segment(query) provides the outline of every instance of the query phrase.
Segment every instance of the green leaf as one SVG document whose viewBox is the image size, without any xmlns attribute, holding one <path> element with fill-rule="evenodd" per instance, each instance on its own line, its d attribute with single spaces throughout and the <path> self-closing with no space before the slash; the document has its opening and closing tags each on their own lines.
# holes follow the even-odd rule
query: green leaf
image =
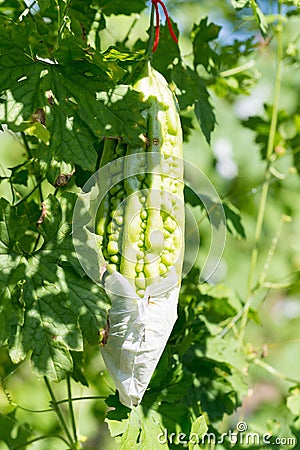
<svg viewBox="0 0 300 450">
<path fill-rule="evenodd" d="M 221 59 L 220 69 L 223 71 L 228 69 L 231 76 L 234 75 L 235 79 L 239 79 L 239 77 L 244 76 L 249 73 L 249 69 L 252 68 L 253 62 L 249 61 L 245 66 L 244 70 L 239 71 L 235 74 L 230 71 L 232 68 L 241 64 L 241 61 L 243 61 L 254 53 L 257 49 L 257 43 L 254 36 L 250 36 L 249 38 L 241 40 L 235 39 L 227 45 L 222 46 L 220 50 L 220 61 Z M 248 84 L 250 79 L 246 78 Z M 255 73 L 251 76 L 255 77 Z M 225 76 L 228 76 L 225 71 Z M 224 76 L 222 73 L 219 75 Z"/>
<path fill-rule="evenodd" d="M 255 0 L 250 0 L 250 4 L 253 11 L 254 16 L 261 32 L 263 36 L 266 36 L 268 29 L 268 25 L 265 17 L 260 8 Z"/>
<path fill-rule="evenodd" d="M 243 126 L 247 127 L 256 132 L 256 135 L 255 142 L 258 143 L 261 149 L 262 158 L 265 159 L 266 157 L 268 141 L 270 122 L 267 120 L 258 116 L 254 116 L 242 121 Z"/>
<path fill-rule="evenodd" d="M 44 245 L 42 249 L 45 259 L 47 258 L 50 262 L 59 262 L 74 268 L 81 277 L 84 276 L 84 272 L 78 260 L 76 252 L 73 245 L 72 238 L 73 211 L 77 196 L 73 193 L 65 191 L 60 197 L 59 200 L 50 194 L 44 203 L 44 209 L 45 217 L 41 224 L 39 229 L 44 239 Z M 91 259 L 91 248 L 89 256 Z"/>
<path fill-rule="evenodd" d="M 300 10 L 299 5 L 300 7 L 299 0 L 286 0 L 287 5 L 292 6 L 289 11 L 288 11 L 286 15 L 289 17 L 297 16 L 300 14 Z"/>
<path fill-rule="evenodd" d="M 31 164 L 31 162 L 27 162 L 26 164 L 23 163 L 13 167 L 8 168 L 11 172 L 11 181 L 13 184 L 17 184 L 27 186 L 28 184 L 28 178 L 29 172 L 28 170 Z"/>
<path fill-rule="evenodd" d="M 300 147 L 296 149 L 295 150 L 293 154 L 293 161 L 299 175 L 300 175 Z"/>
<path fill-rule="evenodd" d="M 0 340 L 8 339 L 11 359 L 16 363 L 24 359 L 30 351 L 34 370 L 40 376 L 45 376 L 57 381 L 73 370 L 73 362 L 70 351 L 82 352 L 83 348 L 83 337 L 92 345 L 99 343 L 99 330 L 105 327 L 109 302 L 102 288 L 75 273 L 72 267 L 78 268 L 78 263 L 71 239 L 71 227 L 73 206 L 76 198 L 75 194 L 64 193 L 59 200 L 51 195 L 46 201 L 47 209 L 42 226 L 45 239 L 43 246 L 33 254 L 18 254 L 10 249 L 7 243 L 7 228 L 14 230 L 15 217 L 10 214 L 5 214 L 1 228 L 0 265 L 1 269 L 0 282 L 1 299 L 0 303 L 1 317 L 5 324 L 4 331 L 0 333 Z M 20 225 L 15 238 L 19 237 L 24 231 Z M 4 211 L 10 211 L 9 206 L 6 201 Z M 8 227 L 6 220 L 13 225 Z"/>
<path fill-rule="evenodd" d="M 237 299 L 232 291 L 228 288 L 221 284 L 215 287 L 210 286 L 205 284 L 199 285 L 199 290 L 203 296 L 202 299 L 204 306 L 202 314 L 204 315 L 203 320 L 218 324 L 218 323 L 222 322 L 231 317 L 235 316 L 241 307 L 240 303 Z"/>
<path fill-rule="evenodd" d="M 139 405 L 128 414 L 128 408 L 127 411 L 128 417 L 124 416 L 124 413 L 120 414 L 113 411 L 108 413 L 106 420 L 108 424 L 112 436 L 118 437 L 119 446 L 120 450 L 125 450 L 129 448 L 133 450 L 148 450 L 168 449 L 167 443 L 158 440 L 160 435 L 164 438 L 162 418 L 159 413 Z M 121 404 L 116 404 L 115 399 L 113 404 L 117 406 L 116 411 L 123 408 Z M 111 397 L 107 403 L 111 406 L 112 402 Z"/>
<path fill-rule="evenodd" d="M 218 38 L 221 27 L 213 23 L 208 23 L 208 17 L 202 19 L 199 25 L 194 25 L 191 33 L 191 37 L 193 45 L 194 61 L 195 69 L 198 65 L 202 65 L 209 72 L 213 71 L 219 64 L 219 56 L 213 47 L 212 42 Z"/>
<path fill-rule="evenodd" d="M 110 433 L 112 437 L 116 437 L 123 434 L 126 430 L 128 425 L 128 418 L 131 410 L 119 402 L 117 395 L 110 395 L 105 401 L 109 408 L 105 422 L 107 422 Z"/>
<path fill-rule="evenodd" d="M 160 27 L 160 37 L 159 44 L 156 51 L 153 55 L 152 63 L 154 68 L 162 74 L 170 82 L 170 71 L 169 67 L 173 64 L 177 57 L 180 61 L 180 51 L 178 45 L 174 41 L 171 36 L 167 25 L 165 25 Z M 174 33 L 177 37 L 179 34 L 177 24 L 171 21 Z M 143 45 L 145 48 L 145 43 Z"/>
<path fill-rule="evenodd" d="M 213 112 L 212 108 L 209 102 L 208 101 L 208 94 L 207 96 L 202 103 L 202 101 L 196 101 L 195 104 L 195 113 L 197 118 L 205 137 L 207 142 L 210 144 L 211 137 L 211 133 L 214 129 L 214 126 L 216 122 L 215 116 Z"/>
<path fill-rule="evenodd" d="M 195 106 L 195 113 L 203 133 L 208 143 L 210 143 L 211 138 L 211 134 L 214 129 L 216 122 L 216 118 L 209 100 L 209 94 L 203 81 L 196 72 L 189 68 L 185 68 L 181 65 L 177 64 L 172 71 L 172 78 L 180 92 L 178 95 L 179 104 L 181 109 L 185 109 L 194 104 Z"/>
<path fill-rule="evenodd" d="M 210 198 L 206 196 L 199 197 L 188 185 L 185 185 L 184 192 L 185 200 L 194 207 L 199 206 L 203 209 L 205 208 L 208 214 L 210 220 L 213 226 L 218 227 L 220 223 L 224 221 L 224 217 L 226 220 L 226 227 L 229 232 L 235 237 L 242 239 L 246 239 L 246 234 L 242 222 L 241 216 L 239 210 L 232 204 L 228 201 L 225 201 L 221 204 L 214 201 Z M 203 205 L 205 200 L 205 206 Z"/>
<path fill-rule="evenodd" d="M 188 117 L 183 115 L 180 116 L 181 120 L 181 123 L 183 135 L 183 141 L 185 142 L 189 142 L 189 140 L 192 134 L 192 131 L 195 129 L 192 117 Z"/>
<path fill-rule="evenodd" d="M 34 434 L 31 429 L 29 425 L 25 423 L 19 423 L 16 417 L 16 410 L 14 410 L 6 415 L 0 414 L 0 442 L 6 443 L 9 449 L 25 447 L 26 442 L 32 438 Z"/>
<path fill-rule="evenodd" d="M 129 0 L 125 2 L 122 0 L 98 0 L 97 4 L 98 4 L 103 13 L 107 15 L 116 14 L 114 15 L 120 14 L 124 14 L 128 15 L 141 12 L 146 6 L 145 0 Z"/>
<path fill-rule="evenodd" d="M 300 416 L 300 386 L 296 386 L 292 388 L 291 388 L 289 392 L 289 396 L 287 398 L 287 406 L 290 411 L 296 416 Z"/>
<path fill-rule="evenodd" d="M 47 199 L 43 203 L 43 208 L 40 219 L 39 229 L 44 239 L 45 244 L 57 237 L 59 229 L 62 224 L 62 214 L 61 205 L 58 199 L 54 195 L 49 195 Z"/>
<path fill-rule="evenodd" d="M 162 367 L 160 362 L 157 370 L 161 375 L 158 385 L 158 378 L 151 381 L 150 386 L 145 395 L 142 402 L 138 407 L 131 411 L 120 404 L 116 396 L 111 396 L 106 402 L 113 410 L 109 411 L 106 421 L 107 422 L 112 436 L 118 438 L 121 448 L 148 449 L 168 448 L 166 433 L 190 432 L 192 422 L 188 405 L 184 400 L 192 384 L 191 374 L 184 372 L 182 366 L 177 364 L 173 360 L 174 364 L 169 365 L 166 371 L 161 373 Z M 138 414 L 133 417 L 132 414 Z"/>
<path fill-rule="evenodd" d="M 143 56 L 144 52 L 136 52 L 122 51 L 116 47 L 112 46 L 111 45 L 103 54 L 105 62 L 106 61 L 110 61 L 108 62 L 114 61 L 118 62 L 122 61 L 126 62 L 126 61 L 130 62 L 140 60 Z M 123 70 L 120 67 L 119 70 Z M 124 69 L 123 71 L 123 76 L 124 74 Z"/>
<path fill-rule="evenodd" d="M 83 2 L 80 0 L 73 0 L 67 4 L 64 0 L 39 0 L 40 12 L 34 2 L 32 7 L 34 20 L 38 27 L 39 32 L 43 34 L 43 40 L 50 50 L 52 56 L 59 61 L 64 60 L 70 60 L 70 58 L 79 59 L 80 54 L 84 54 L 87 47 L 87 37 L 90 32 L 94 22 L 97 11 L 91 0 Z M 45 21 L 45 17 L 51 19 L 51 25 Z M 25 16 L 24 21 L 30 21 L 30 17 Z M 67 51 L 67 41 L 69 45 L 69 51 Z M 39 53 L 39 56 L 45 56 Z"/>
<path fill-rule="evenodd" d="M 40 57 L 52 59 L 48 48 L 55 45 L 54 30 L 47 26 L 40 16 L 35 14 L 34 19 L 32 14 L 26 14 L 26 17 L 21 20 L 12 21 L 3 16 L 0 19 L 0 50 L 1 66 L 7 64 L 8 68 L 14 62 L 17 67 L 18 61 L 26 56 L 29 61 L 33 62 L 33 58 L 37 53 Z"/>
<path fill-rule="evenodd" d="M 212 286 L 206 283 L 199 284 L 200 269 L 193 269 L 183 282 L 179 302 L 179 316 L 170 339 L 170 352 L 175 355 L 179 353 L 182 363 L 183 379 L 189 374 L 193 379 L 190 389 L 186 395 L 186 401 L 192 397 L 192 405 L 201 404 L 201 409 L 195 416 L 200 416 L 202 411 L 207 412 L 209 419 L 214 421 L 222 418 L 225 412 L 231 414 L 240 402 L 247 389 L 246 375 L 248 368 L 247 356 L 244 349 L 240 348 L 236 340 L 228 333 L 221 338 L 220 334 L 241 309 L 242 305 L 231 289 L 222 285 Z"/>
<path fill-rule="evenodd" d="M 287 139 L 286 143 L 286 147 L 290 149 L 292 153 L 293 159 L 293 163 L 299 175 L 300 175 L 300 115 L 298 111 L 293 115 L 292 128 L 292 136 Z M 285 153 L 285 149 L 283 145 L 278 149 L 283 150 L 283 154 Z M 289 122 L 287 124 L 291 125 Z"/>
<path fill-rule="evenodd" d="M 254 131 L 256 136 L 254 141 L 258 144 L 261 151 L 261 155 L 262 159 L 266 158 L 271 123 L 273 110 L 273 106 L 268 104 L 264 104 L 264 116 L 252 116 L 247 119 L 242 121 L 243 126 L 250 129 Z M 284 146 L 286 137 L 283 125 L 284 125 L 290 121 L 290 117 L 286 110 L 278 110 L 277 126 L 275 134 L 274 147 L 275 148 L 278 146 Z M 291 139 L 291 143 L 295 143 Z"/>
<path fill-rule="evenodd" d="M 201 403 L 202 410 L 207 413 L 211 421 L 220 420 L 224 414 L 232 414 L 236 408 L 240 405 L 242 398 L 246 395 L 247 389 L 247 384 L 243 378 L 243 374 L 223 362 L 201 356 L 201 352 L 198 353 L 194 348 L 185 357 L 187 367 L 193 370 L 196 379 L 194 383 L 198 388 L 192 388 L 191 394 L 194 398 L 193 402 L 197 401 Z M 223 349 L 226 355 L 226 350 Z"/>
<path fill-rule="evenodd" d="M 42 124 L 39 122 L 35 122 L 29 127 L 24 129 L 25 133 L 30 136 L 34 136 L 39 139 L 45 144 L 48 145 L 49 143 L 50 138 L 50 134 L 46 127 Z"/>
<path fill-rule="evenodd" d="M 103 289 L 83 277 L 84 273 L 79 263 L 73 244 L 72 239 L 73 209 L 77 197 L 74 193 L 64 192 L 58 200 L 54 196 L 50 195 L 45 203 L 46 207 L 46 214 L 44 223 L 40 226 L 45 240 L 45 244 L 41 250 L 41 254 L 45 262 L 51 264 L 59 262 L 63 269 L 67 272 L 68 276 L 65 284 L 62 277 L 60 283 L 62 291 L 68 291 L 73 300 L 68 302 L 69 305 L 79 316 L 79 322 L 82 330 L 85 337 L 91 345 L 97 344 L 99 340 L 98 331 L 105 326 L 107 311 L 109 304 L 108 298 L 105 294 Z M 80 276 L 80 278 L 72 271 L 66 271 L 72 266 Z M 93 254 L 93 249 L 89 249 L 88 257 L 90 260 Z M 54 233 L 49 230 L 56 230 Z"/>
<path fill-rule="evenodd" d="M 159 437 L 162 436 L 162 427 L 163 423 L 161 415 L 155 411 L 146 410 L 140 406 L 137 411 L 140 419 L 140 435 L 139 440 L 142 445 L 134 447 L 137 449 L 140 448 L 144 450 L 148 450 L 168 449 L 167 443 L 159 441 Z M 124 450 L 128 448 L 125 440 Z"/>
<path fill-rule="evenodd" d="M 21 295 L 17 300 L 15 295 L 16 291 L 14 281 L 10 282 L 11 276 L 10 269 L 8 268 L 11 263 L 10 258 L 0 254 L 0 325 L 0 346 L 7 341 L 11 334 L 11 329 L 16 327 L 20 323 L 22 324 L 24 320 L 24 311 L 22 307 L 22 302 Z"/>
<path fill-rule="evenodd" d="M 140 136 L 145 130 L 144 120 L 140 113 L 145 107 L 141 95 L 133 91 L 127 86 L 114 86 L 115 70 L 122 70 L 113 62 L 103 62 L 103 58 L 99 55 L 94 57 L 96 64 L 85 61 L 80 61 L 64 66 L 57 64 L 50 64 L 33 60 L 23 53 L 24 41 L 28 42 L 27 29 L 19 25 L 20 35 L 16 36 L 15 29 L 9 21 L 1 21 L 3 33 L 2 45 L 3 51 L 0 55 L 0 83 L 2 92 L 6 95 L 5 102 L 0 105 L 0 121 L 7 124 L 14 131 L 19 131 L 28 128 L 28 122 L 32 122 L 32 115 L 39 109 L 46 111 L 45 118 L 45 125 L 50 134 L 50 140 L 49 145 L 42 144 L 35 149 L 35 156 L 50 169 L 54 161 L 65 162 L 79 165 L 85 170 L 94 170 L 97 158 L 97 154 L 94 148 L 94 142 L 106 136 L 116 136 L 133 145 L 138 145 L 140 141 Z M 43 139 L 47 141 L 47 136 L 43 135 Z M 10 53 L 7 47 L 12 48 Z"/>
<path fill-rule="evenodd" d="M 249 2 L 249 0 L 231 0 L 231 2 L 232 6 L 236 9 L 240 9 L 246 6 Z"/>
<path fill-rule="evenodd" d="M 17 0 L 3 0 L 1 3 L 1 10 L 0 8 L 1 13 L 6 15 L 6 17 L 9 17 L 16 20 L 24 10 L 24 4 L 21 3 Z"/>
<path fill-rule="evenodd" d="M 181 111 L 193 105 L 195 101 L 200 100 L 204 94 L 208 96 L 205 85 L 203 81 L 196 72 L 188 67 L 185 67 L 181 64 L 176 64 L 172 70 L 171 74 L 172 76 L 172 80 L 176 85 L 178 89 L 177 96 Z"/>
<path fill-rule="evenodd" d="M 207 346 L 205 352 L 205 356 L 212 359 L 228 364 L 232 367 L 234 367 L 242 373 L 246 373 L 247 362 L 244 354 L 239 348 L 239 343 L 234 337 L 230 337 L 226 336 L 226 338 L 214 337 L 209 338 L 206 342 Z"/>
<path fill-rule="evenodd" d="M 11 249 L 17 241 L 21 239 L 24 235 L 29 225 L 29 221 L 26 215 L 18 215 L 16 208 L 10 205 L 8 201 L 2 198 L 0 200 L 0 242 Z M 1 252 L 1 243 L 0 245 L 0 254 Z"/>
<path fill-rule="evenodd" d="M 189 344 L 185 351 L 186 352 L 190 346 L 191 342 L 203 342 L 204 337 L 206 338 L 208 334 L 216 335 L 222 331 L 228 320 L 237 314 L 241 310 L 242 305 L 232 289 L 222 284 L 214 286 L 204 283 L 200 283 L 200 269 L 193 268 L 183 282 L 180 294 L 179 311 L 179 317 L 173 331 L 172 336 L 180 336 L 185 333 Z M 177 350 L 180 346 L 175 345 Z"/>
<path fill-rule="evenodd" d="M 74 313 L 63 305 L 66 301 L 66 297 L 55 285 L 51 284 L 41 287 L 34 280 L 32 288 L 25 289 L 25 300 L 30 301 L 29 295 L 35 295 L 37 299 L 36 303 L 31 305 L 26 311 L 24 325 L 18 329 L 16 335 L 10 339 L 9 343 L 10 349 L 9 353 L 11 358 L 14 363 L 18 363 L 24 359 L 29 351 L 32 350 L 31 360 L 36 374 L 41 377 L 46 376 L 53 380 L 58 381 L 64 378 L 65 374 L 72 371 L 73 365 L 69 350 L 75 350 L 79 351 L 83 349 L 82 337 L 76 322 L 76 317 Z M 30 284 L 31 280 L 27 275 L 26 283 Z M 27 270 L 32 269 L 28 265 Z"/>
<path fill-rule="evenodd" d="M 146 393 L 142 403 L 150 407 L 154 404 L 159 402 L 163 402 L 171 404 L 182 400 L 186 394 L 192 382 L 192 377 L 190 373 L 184 373 L 183 367 L 180 363 L 176 364 L 170 360 L 168 365 L 161 374 L 162 378 L 158 387 L 155 383 L 155 376 L 151 381 L 149 386 L 150 388 Z M 163 370 L 163 366 L 160 362 L 156 370 L 156 374 Z"/>
<path fill-rule="evenodd" d="M 73 370 L 71 375 L 74 380 L 74 381 L 79 382 L 84 386 L 88 387 L 89 385 L 87 380 L 84 374 L 84 352 L 78 352 L 70 351 L 73 362 Z"/>
<path fill-rule="evenodd" d="M 108 306 L 106 297 L 102 289 L 85 279 L 81 279 L 70 270 L 64 270 L 43 256 L 43 252 L 28 259 L 22 258 L 23 273 L 18 275 L 24 279 L 22 296 L 26 305 L 24 316 L 24 324 L 18 327 L 17 332 L 11 333 L 11 337 L 9 342 L 11 359 L 16 363 L 22 360 L 31 349 L 34 370 L 40 376 L 45 376 L 57 381 L 63 378 L 67 372 L 72 371 L 73 365 L 70 350 L 83 351 L 82 335 L 92 344 L 99 343 L 99 330 L 105 326 Z"/>
<path fill-rule="evenodd" d="M 200 416 L 193 422 L 190 436 L 197 436 L 197 440 L 199 439 L 207 432 L 208 428 L 206 421 L 204 416 Z M 189 450 L 194 450 L 196 447 L 197 449 L 197 443 L 196 445 L 191 442 L 189 442 L 188 447 Z"/>
<path fill-rule="evenodd" d="M 41 145 L 41 151 L 38 147 L 35 156 L 45 161 L 50 167 L 53 159 L 79 165 L 86 170 L 94 170 L 97 157 L 93 144 L 96 140 L 105 136 L 117 136 L 134 145 L 139 143 L 139 134 L 144 130 L 142 117 L 138 113 L 146 107 L 141 101 L 140 94 L 133 92 L 127 87 L 113 88 L 109 95 L 97 91 L 103 83 L 102 75 L 87 75 L 88 67 L 82 67 L 81 63 L 72 67 L 72 72 L 67 69 L 49 65 L 48 69 L 41 65 L 29 66 L 28 77 L 33 76 L 29 84 L 25 79 L 19 94 L 30 96 L 39 86 L 32 86 L 34 78 L 40 84 L 40 71 L 46 71 L 43 81 L 44 86 L 38 88 L 45 94 L 50 91 L 55 101 L 46 115 L 46 124 L 51 134 L 50 145 Z M 5 117 L 1 120 L 7 121 L 16 132 L 16 122 L 24 113 L 25 105 L 15 118 Z M 129 117 L 127 111 L 132 111 Z M 13 102 L 12 107 L 17 105 Z M 77 67 L 79 72 L 75 73 Z M 37 100 L 32 99 L 33 103 Z"/>
<path fill-rule="evenodd" d="M 49 8 L 52 2 L 51 0 L 38 0 L 38 2 L 41 12 L 42 12 Z"/>
<path fill-rule="evenodd" d="M 136 448 L 137 441 L 138 435 L 139 437 L 141 427 L 140 418 L 136 408 L 134 408 L 131 412 L 128 421 L 127 427 L 124 432 L 121 441 L 119 449 L 122 450 L 126 450 L 129 448 Z M 151 430 L 148 431 L 151 432 Z"/>
<path fill-rule="evenodd" d="M 228 231 L 234 236 L 239 238 L 246 239 L 246 235 L 245 230 L 242 223 L 241 216 L 239 211 L 234 205 L 227 201 L 223 202 L 223 206 L 226 218 L 226 226 Z"/>
<path fill-rule="evenodd" d="M 67 302 L 67 306 L 77 315 L 80 327 L 85 338 L 91 345 L 98 345 L 100 340 L 99 335 L 100 330 L 106 326 L 107 312 L 110 306 L 110 301 L 103 288 L 100 287 L 85 278 L 80 279 L 73 271 L 68 272 L 65 270 L 68 280 L 65 286 L 61 286 L 61 289 L 65 289 L 68 296 Z"/>
</svg>

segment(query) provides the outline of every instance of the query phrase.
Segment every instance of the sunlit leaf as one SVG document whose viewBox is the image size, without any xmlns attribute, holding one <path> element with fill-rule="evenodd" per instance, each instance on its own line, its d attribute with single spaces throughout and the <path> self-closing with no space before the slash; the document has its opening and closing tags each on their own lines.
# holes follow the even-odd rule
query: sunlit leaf
<svg viewBox="0 0 300 450">
<path fill-rule="evenodd" d="M 21 239 L 29 224 L 29 219 L 18 216 L 14 208 L 2 200 L 4 206 L 0 223 L 0 266 L 1 270 L 0 283 L 1 300 L 0 305 L 2 312 L 1 317 L 6 318 L 5 330 L 7 334 L 11 358 L 16 363 L 21 362 L 30 351 L 34 370 L 40 376 L 45 376 L 57 381 L 63 378 L 67 372 L 72 372 L 73 362 L 70 351 L 83 351 L 83 337 L 92 345 L 99 343 L 99 331 L 105 326 L 108 306 L 108 299 L 102 288 L 74 272 L 72 265 L 77 269 L 78 263 L 71 239 L 72 200 L 76 198 L 74 194 L 65 194 L 60 202 L 52 195 L 45 203 L 45 213 L 40 231 L 45 234 L 45 241 L 41 249 L 31 254 L 24 253 L 10 250 Z M 3 341 L 4 336 L 0 332 L 0 337 Z"/>
<path fill-rule="evenodd" d="M 178 100 L 181 109 L 185 109 L 194 104 L 195 112 L 196 116 L 207 142 L 210 143 L 211 135 L 216 123 L 216 118 L 211 104 L 209 98 L 209 94 L 203 81 L 196 72 L 188 68 L 186 68 L 181 65 L 176 65 L 172 71 L 172 78 L 176 85 L 179 91 L 178 94 Z"/>
<path fill-rule="evenodd" d="M 202 19 L 199 25 L 194 25 L 191 34 L 193 44 L 194 60 L 194 67 L 201 65 L 205 67 L 207 71 L 213 70 L 215 66 L 219 64 L 219 56 L 216 52 L 212 43 L 212 42 L 218 38 L 221 27 L 213 23 L 208 23 L 208 17 Z"/>
</svg>

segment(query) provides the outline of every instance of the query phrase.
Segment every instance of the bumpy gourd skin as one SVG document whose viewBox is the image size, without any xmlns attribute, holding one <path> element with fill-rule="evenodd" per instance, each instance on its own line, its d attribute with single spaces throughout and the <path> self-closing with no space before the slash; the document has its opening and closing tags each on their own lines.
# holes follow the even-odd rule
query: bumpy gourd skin
<svg viewBox="0 0 300 450">
<path fill-rule="evenodd" d="M 170 268 L 174 266 L 180 283 L 183 255 L 184 215 L 182 146 L 182 135 L 180 119 L 174 97 L 163 76 L 149 66 L 146 72 L 132 88 L 143 94 L 147 107 L 143 112 L 147 125 L 147 132 L 140 147 L 132 147 L 114 139 L 106 140 L 100 165 L 104 166 L 109 162 L 124 156 L 139 154 L 145 154 L 145 167 L 139 158 L 122 159 L 112 166 L 111 180 L 113 186 L 102 201 L 98 211 L 96 231 L 100 236 L 101 249 L 110 271 L 116 270 L 129 279 L 139 296 L 143 297 L 147 286 L 156 278 L 166 276 Z M 134 172 L 132 165 L 136 162 L 138 175 L 128 177 L 126 174 Z M 122 180 L 115 185 L 114 178 L 122 173 Z M 157 153 L 162 156 L 158 164 Z M 153 169 L 156 173 L 149 173 Z"/>
</svg>

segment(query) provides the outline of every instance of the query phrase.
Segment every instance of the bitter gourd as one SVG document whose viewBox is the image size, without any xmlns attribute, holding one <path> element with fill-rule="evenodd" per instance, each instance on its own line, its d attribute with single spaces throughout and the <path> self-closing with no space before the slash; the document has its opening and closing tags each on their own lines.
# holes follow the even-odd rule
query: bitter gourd
<svg viewBox="0 0 300 450">
<path fill-rule="evenodd" d="M 164 77 L 148 65 L 145 74 L 134 84 L 133 89 L 143 94 L 146 108 L 143 113 L 147 124 L 147 134 L 142 137 L 143 143 L 138 147 L 133 147 L 116 139 L 106 139 L 101 162 L 101 168 L 114 159 L 120 163 L 112 165 L 111 180 L 112 187 L 102 201 L 98 211 L 96 231 L 100 238 L 101 249 L 110 271 L 118 271 L 129 280 L 139 296 L 143 297 L 146 289 L 156 278 L 165 276 L 171 267 L 175 267 L 179 282 L 181 277 L 184 240 L 183 166 L 182 161 L 182 136 L 181 125 L 175 98 Z M 132 164 L 137 163 L 136 175 L 127 177 L 127 173 L 133 173 Z M 145 164 L 141 164 L 142 159 L 131 156 L 145 154 Z M 114 179 L 122 173 L 122 180 L 114 185 Z M 148 171 L 154 167 L 153 173 Z"/>
</svg>

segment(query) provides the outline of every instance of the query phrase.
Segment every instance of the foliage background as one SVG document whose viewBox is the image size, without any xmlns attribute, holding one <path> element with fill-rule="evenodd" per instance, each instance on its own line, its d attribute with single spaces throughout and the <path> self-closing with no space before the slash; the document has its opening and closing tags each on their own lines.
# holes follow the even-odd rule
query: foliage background
<svg viewBox="0 0 300 450">
<path fill-rule="evenodd" d="M 145 448 L 163 448 L 154 444 L 159 430 L 166 428 L 171 432 L 203 432 L 206 428 L 218 434 L 234 428 L 239 420 L 245 420 L 252 431 L 300 439 L 300 401 L 299 330 L 300 322 L 299 277 L 300 262 L 299 161 L 299 11 L 296 1 L 213 1 L 166 2 L 170 15 L 180 30 L 180 53 L 163 26 L 160 46 L 152 62 L 167 78 L 177 93 L 187 139 L 184 145 L 185 158 L 200 168 L 211 180 L 227 208 L 229 229 L 224 255 L 211 285 L 196 285 L 197 273 L 209 245 L 210 225 L 200 205 L 194 205 L 194 215 L 199 219 L 202 247 L 195 269 L 184 282 L 177 325 L 138 415 L 142 420 L 142 426 L 119 405 L 97 349 L 95 336 L 88 336 L 85 325 L 74 320 L 72 308 L 65 312 L 74 326 L 72 337 L 76 342 L 76 333 L 83 332 L 82 343 L 67 341 L 70 351 L 80 353 L 84 344 L 85 378 L 77 373 L 72 377 L 84 383 L 72 383 L 72 397 L 101 396 L 96 400 L 79 400 L 73 404 L 82 447 L 87 449 L 116 448 L 105 421 L 108 406 L 117 406 L 107 415 L 111 434 L 119 436 L 120 448 L 137 448 L 139 436 L 146 440 Z M 11 182 L 23 198 L 41 178 L 44 200 L 50 194 L 47 207 L 55 212 L 55 222 L 43 224 L 42 237 L 48 243 L 43 258 L 57 250 L 63 258 L 58 268 L 69 274 L 69 286 L 63 298 L 75 302 L 69 295 L 76 267 L 65 233 L 49 238 L 51 227 L 59 231 L 67 219 L 58 220 L 59 209 L 65 202 L 72 204 L 72 197 L 95 166 L 97 157 L 92 145 L 104 135 L 101 121 L 93 121 L 92 114 L 98 104 L 88 104 L 79 88 L 83 70 L 89 65 L 87 87 L 92 91 L 100 82 L 103 92 L 119 82 L 134 58 L 140 58 L 141 54 L 125 53 L 131 50 L 139 51 L 147 47 L 150 8 L 144 1 L 133 0 L 126 2 L 38 1 L 28 10 L 23 2 L 6 0 L 1 3 L 1 25 L 8 17 L 17 21 L 22 13 L 24 27 L 11 25 L 11 32 L 1 28 L 1 82 L 17 96 L 19 92 L 15 83 L 15 72 L 24 70 L 25 35 L 32 57 L 55 58 L 62 64 L 58 71 L 54 68 L 38 82 L 28 64 L 30 88 L 18 98 L 27 108 L 19 122 L 20 110 L 4 93 L 1 99 L 2 122 L 10 125 L 1 135 L 1 196 L 12 202 Z M 44 383 L 33 375 L 29 358 L 18 354 L 17 343 L 5 340 L 4 323 L 5 291 L 2 287 L 18 282 L 16 292 L 10 286 L 10 292 L 20 308 L 23 275 L 12 271 L 7 282 L 6 260 L 1 271 L 2 314 L 0 335 L 3 343 L 0 355 L 3 388 L 0 398 L 0 449 L 24 447 L 24 443 L 43 434 L 48 436 L 62 432 L 54 412 L 35 413 L 19 407 L 35 410 L 48 408 L 49 396 Z M 276 100 L 276 69 L 278 62 L 279 39 L 282 39 L 280 109 L 276 130 L 264 224 L 258 243 L 259 252 L 250 288 L 252 301 L 246 328 L 241 314 L 249 293 L 249 270 L 261 197 L 264 187 L 266 143 L 270 136 L 270 116 Z M 56 111 L 47 116 L 46 124 L 52 134 L 64 138 L 48 147 L 48 132 L 30 117 L 40 105 L 38 83 L 43 90 L 55 85 L 60 99 L 72 92 L 79 96 L 65 105 L 55 105 Z M 137 138 L 128 125 L 129 120 L 143 127 L 139 117 L 141 106 L 137 97 L 127 98 L 120 120 L 112 131 L 130 141 Z M 21 245 L 30 253 L 36 238 L 35 223 L 42 212 L 38 189 L 26 202 L 31 222 Z M 66 125 L 64 115 L 79 103 L 78 122 L 84 131 L 77 140 Z M 54 437 L 27 445 L 31 449 L 54 449 L 63 444 Z M 76 162 L 76 174 L 64 188 L 57 185 L 57 175 L 72 173 Z M 66 383 L 53 384 L 57 398 L 67 398 Z M 40 376 L 49 375 L 43 361 L 37 356 L 34 367 Z M 15 237 L 22 227 L 11 211 L 11 226 Z M 103 12 L 96 24 L 89 28 L 95 12 L 90 5 Z M 106 306 L 99 304 L 99 327 L 104 321 Z M 44 23 L 39 17 L 36 4 L 52 22 Z M 104 60 L 100 55 L 113 45 L 120 53 L 107 52 Z M 45 294 L 39 291 L 40 281 L 34 274 L 37 293 L 43 299 Z M 273 448 L 298 448 L 299 444 L 289 446 L 276 444 Z M 84 37 L 85 33 L 96 52 L 90 51 Z M 82 279 L 81 289 L 89 290 L 88 280 Z M 66 357 L 64 371 L 70 369 L 70 360 Z M 229 441 L 215 448 L 231 448 Z M 24 142 L 28 144 L 31 155 L 26 154 Z M 170 448 L 181 448 L 182 444 L 169 444 Z M 15 63 L 10 70 L 7 57 Z M 56 282 L 48 273 L 48 283 Z M 262 273 L 266 276 L 259 285 Z M 100 293 L 94 292 L 105 303 Z"/>
</svg>

